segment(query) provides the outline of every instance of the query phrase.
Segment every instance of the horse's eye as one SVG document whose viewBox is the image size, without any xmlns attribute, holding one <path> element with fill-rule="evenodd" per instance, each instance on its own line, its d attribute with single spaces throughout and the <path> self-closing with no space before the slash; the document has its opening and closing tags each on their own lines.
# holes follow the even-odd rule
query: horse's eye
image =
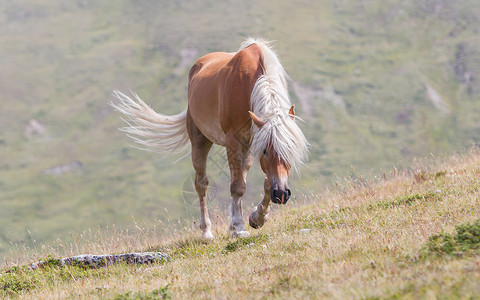
<svg viewBox="0 0 480 300">
<path fill-rule="evenodd" d="M 265 149 L 264 148 L 263 153 L 266 157 L 268 154 L 268 153 L 267 149 Z"/>
</svg>

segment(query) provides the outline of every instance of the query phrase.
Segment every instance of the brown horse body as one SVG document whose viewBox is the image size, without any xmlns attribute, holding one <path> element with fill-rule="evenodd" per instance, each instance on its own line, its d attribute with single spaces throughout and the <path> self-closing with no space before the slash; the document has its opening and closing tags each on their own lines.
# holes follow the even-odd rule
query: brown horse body
<svg viewBox="0 0 480 300">
<path fill-rule="evenodd" d="M 156 113 L 137 97 L 137 102 L 119 92 L 114 93 L 121 102 L 113 105 L 133 122 L 122 130 L 139 137 L 134 139 L 139 143 L 163 151 L 175 152 L 179 148 L 187 146 L 189 139 L 191 146 L 192 163 L 196 173 L 195 185 L 199 198 L 201 213 L 200 227 L 202 231 L 202 236 L 209 239 L 213 238 L 206 200 L 208 181 L 206 170 L 208 153 L 214 143 L 226 147 L 231 176 L 232 218 L 230 229 L 234 236 L 248 236 L 242 214 L 241 201 L 246 189 L 246 176 L 255 156 L 259 157 L 261 166 L 266 175 L 264 183 L 265 194 L 263 200 L 250 215 L 250 227 L 257 228 L 263 226 L 268 213 L 270 200 L 276 203 L 286 203 L 291 194 L 288 188 L 288 178 L 291 168 L 301 163 L 306 154 L 307 141 L 294 121 L 293 107 L 289 107 L 290 103 L 286 86 L 286 76 L 275 54 L 265 42 L 249 40 L 244 43 L 239 51 L 235 53 L 215 52 L 201 57 L 192 67 L 189 74 L 188 99 L 188 108 L 177 116 L 167 116 Z"/>
<path fill-rule="evenodd" d="M 261 73 L 261 53 L 259 47 L 255 44 L 237 53 L 212 53 L 204 56 L 197 61 L 190 70 L 188 93 L 188 112 L 201 131 L 213 142 L 219 145 L 226 146 L 228 142 L 227 134 L 237 131 L 247 123 L 251 122 L 248 112 L 251 110 L 249 100 L 255 82 Z"/>
</svg>

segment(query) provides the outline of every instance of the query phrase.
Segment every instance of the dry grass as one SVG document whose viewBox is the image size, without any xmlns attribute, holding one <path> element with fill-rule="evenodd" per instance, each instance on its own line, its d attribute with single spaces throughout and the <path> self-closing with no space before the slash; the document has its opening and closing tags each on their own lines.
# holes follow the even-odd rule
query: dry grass
<svg viewBox="0 0 480 300">
<path fill-rule="evenodd" d="M 151 299 L 160 298 L 297 298 L 408 298 L 475 298 L 480 296 L 480 256 L 475 254 L 451 256 L 429 255 L 425 246 L 431 236 L 443 232 L 452 233 L 457 225 L 479 219 L 480 152 L 473 151 L 466 156 L 456 156 L 427 168 L 423 167 L 409 174 L 396 174 L 390 179 L 379 179 L 373 183 L 356 183 L 347 181 L 335 188 L 312 199 L 315 203 L 299 207 L 285 207 L 277 209 L 263 228 L 256 231 L 251 230 L 252 236 L 244 240 L 230 239 L 224 225 L 216 232 L 216 240 L 208 244 L 198 239 L 199 231 L 188 229 L 163 235 L 168 239 L 158 243 L 159 229 L 148 233 L 139 229 L 139 234 L 130 240 L 123 240 L 129 234 L 117 233 L 104 240 L 88 236 L 64 253 L 89 250 L 103 253 L 130 250 L 163 250 L 171 255 L 173 261 L 160 265 L 138 266 L 119 265 L 97 270 L 58 269 L 54 267 L 36 272 L 18 271 L 16 279 L 26 286 L 15 291 L 9 290 L 6 281 L 0 281 L 0 295 L 31 299 L 33 295 L 39 298 L 85 297 L 126 299 L 135 298 Z M 50 249 L 55 255 L 59 255 L 58 249 Z"/>
</svg>

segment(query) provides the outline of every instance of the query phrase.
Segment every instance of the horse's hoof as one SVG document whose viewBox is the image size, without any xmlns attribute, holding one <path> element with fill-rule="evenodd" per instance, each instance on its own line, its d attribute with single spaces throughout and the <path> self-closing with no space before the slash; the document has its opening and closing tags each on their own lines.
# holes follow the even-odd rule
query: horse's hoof
<svg viewBox="0 0 480 300">
<path fill-rule="evenodd" d="M 249 223 L 250 227 L 255 228 L 253 229 L 257 229 L 263 226 L 263 224 L 258 224 L 254 223 L 251 216 L 249 218 Z"/>
<path fill-rule="evenodd" d="M 232 237 L 242 238 L 246 238 L 250 236 L 250 233 L 248 231 L 244 230 L 245 231 L 236 231 L 232 232 Z"/>
<path fill-rule="evenodd" d="M 202 234 L 202 238 L 206 239 L 207 240 L 213 240 L 214 238 L 214 237 L 211 231 L 206 231 L 208 232 L 203 232 Z"/>
</svg>

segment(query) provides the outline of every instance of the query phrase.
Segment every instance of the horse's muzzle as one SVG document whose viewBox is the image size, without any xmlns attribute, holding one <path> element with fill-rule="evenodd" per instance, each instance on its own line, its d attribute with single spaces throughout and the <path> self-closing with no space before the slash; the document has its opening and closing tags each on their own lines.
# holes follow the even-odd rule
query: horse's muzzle
<svg viewBox="0 0 480 300">
<path fill-rule="evenodd" d="M 271 200 L 273 203 L 280 204 L 286 204 L 291 195 L 291 193 L 290 189 L 283 190 L 275 189 L 272 188 L 271 191 Z"/>
</svg>

